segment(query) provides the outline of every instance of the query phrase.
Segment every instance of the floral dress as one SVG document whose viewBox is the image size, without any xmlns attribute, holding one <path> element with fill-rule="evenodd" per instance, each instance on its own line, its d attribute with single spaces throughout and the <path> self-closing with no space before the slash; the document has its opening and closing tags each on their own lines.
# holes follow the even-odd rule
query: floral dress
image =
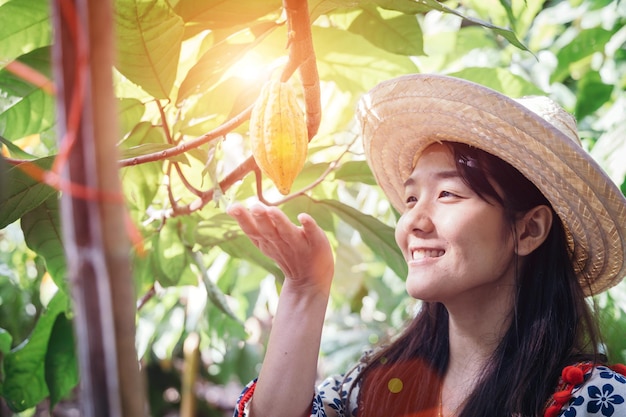
<svg viewBox="0 0 626 417">
<path fill-rule="evenodd" d="M 583 362 L 564 368 L 557 389 L 548 402 L 545 410 L 544 417 L 626 417 L 626 366 L 622 365 L 609 366 L 595 365 L 588 362 Z M 361 370 L 361 364 L 346 376 L 329 377 L 316 388 L 312 402 L 311 417 L 357 417 L 356 399 L 358 394 L 358 385 L 350 392 L 355 375 Z M 247 385 L 240 396 L 233 417 L 247 417 L 249 403 L 256 385 L 256 380 Z M 347 404 L 351 404 L 351 410 L 346 410 Z"/>
</svg>

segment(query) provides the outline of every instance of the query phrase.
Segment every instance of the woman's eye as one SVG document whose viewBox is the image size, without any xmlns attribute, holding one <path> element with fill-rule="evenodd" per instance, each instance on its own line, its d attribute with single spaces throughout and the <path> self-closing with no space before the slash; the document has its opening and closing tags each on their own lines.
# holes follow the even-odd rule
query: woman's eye
<svg viewBox="0 0 626 417">
<path fill-rule="evenodd" d="M 407 196 L 406 202 L 407 204 L 411 204 L 417 202 L 417 198 L 414 196 L 409 196 L 408 198 Z"/>
<path fill-rule="evenodd" d="M 440 198 L 451 197 L 457 197 L 457 195 L 451 192 L 447 191 L 443 190 L 445 191 L 441 191 L 439 195 Z"/>
</svg>

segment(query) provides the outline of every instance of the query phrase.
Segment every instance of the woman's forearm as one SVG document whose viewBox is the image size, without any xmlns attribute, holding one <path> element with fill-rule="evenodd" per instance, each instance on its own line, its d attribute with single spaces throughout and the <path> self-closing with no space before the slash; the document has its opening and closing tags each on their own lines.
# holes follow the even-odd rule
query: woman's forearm
<svg viewBox="0 0 626 417">
<path fill-rule="evenodd" d="M 310 415 L 316 377 L 321 335 L 329 294 L 329 288 L 312 288 L 304 293 L 300 288 L 296 291 L 292 289 L 287 279 L 282 290 L 265 357 L 250 407 L 250 416 L 255 417 L 304 417 Z"/>
</svg>

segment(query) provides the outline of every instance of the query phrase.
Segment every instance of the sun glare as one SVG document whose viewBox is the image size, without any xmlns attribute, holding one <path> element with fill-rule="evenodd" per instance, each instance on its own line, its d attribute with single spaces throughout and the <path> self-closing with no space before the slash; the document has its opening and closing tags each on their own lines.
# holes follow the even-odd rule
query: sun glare
<svg viewBox="0 0 626 417">
<path fill-rule="evenodd" d="M 284 59 L 280 59 L 273 62 L 268 62 L 261 54 L 251 51 L 238 61 L 229 69 L 229 73 L 233 76 L 246 81 L 252 81 L 258 79 L 263 79 L 267 77 L 268 73 L 278 66 L 284 63 Z"/>
</svg>

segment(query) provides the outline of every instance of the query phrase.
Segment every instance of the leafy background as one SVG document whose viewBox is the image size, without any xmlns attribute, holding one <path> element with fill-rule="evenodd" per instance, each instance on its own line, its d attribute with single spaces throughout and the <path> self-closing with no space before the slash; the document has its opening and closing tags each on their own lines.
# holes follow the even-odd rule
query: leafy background
<svg viewBox="0 0 626 417">
<path fill-rule="evenodd" d="M 366 347 L 394 333 L 416 306 L 404 293 L 405 266 L 392 237 L 395 214 L 375 184 L 365 161 L 352 114 L 358 97 L 378 82 L 398 75 L 417 72 L 445 73 L 475 81 L 514 97 L 531 94 L 549 94 L 577 117 L 583 144 L 626 192 L 626 4 L 618 0 L 541 1 L 537 0 L 476 0 L 439 2 L 432 0 L 310 0 L 313 41 L 322 94 L 322 119 L 319 131 L 311 143 L 307 163 L 286 200 L 264 178 L 262 200 L 279 206 L 294 219 L 302 210 L 312 214 L 329 235 L 338 261 L 323 341 L 319 375 L 345 370 Z M 129 214 L 140 235 L 142 250 L 131 253 L 138 306 L 136 344 L 146 381 L 152 415 L 179 415 L 183 370 L 190 359 L 186 347 L 198 342 L 195 393 L 198 416 L 229 416 L 241 386 L 257 375 L 282 278 L 281 272 L 253 246 L 224 212 L 230 201 L 252 202 L 260 198 L 252 172 L 222 193 L 217 184 L 250 156 L 246 122 L 220 137 L 177 156 L 120 169 Z M 0 0 L 0 221 L 0 395 L 4 412 L 26 416 L 51 412 L 59 415 L 72 406 L 78 377 L 71 328 L 72 309 L 68 297 L 58 204 L 59 192 L 17 169 L 10 161 L 27 159 L 48 170 L 57 152 L 54 99 L 49 89 L 34 86 L 10 70 L 9 62 L 20 62 L 52 78 L 50 4 L 45 0 Z M 280 71 L 287 58 L 287 35 L 281 1 L 116 0 L 114 4 L 117 48 L 114 81 L 120 127 L 118 143 L 123 162 L 194 140 L 224 124 L 252 104 L 264 80 Z M 613 361 L 626 362 L 626 286 L 622 284 L 595 299 L 601 313 L 607 352 Z M 199 192 L 212 191 L 212 198 L 195 207 Z M 297 75 L 289 80 L 301 90 Z"/>
</svg>

